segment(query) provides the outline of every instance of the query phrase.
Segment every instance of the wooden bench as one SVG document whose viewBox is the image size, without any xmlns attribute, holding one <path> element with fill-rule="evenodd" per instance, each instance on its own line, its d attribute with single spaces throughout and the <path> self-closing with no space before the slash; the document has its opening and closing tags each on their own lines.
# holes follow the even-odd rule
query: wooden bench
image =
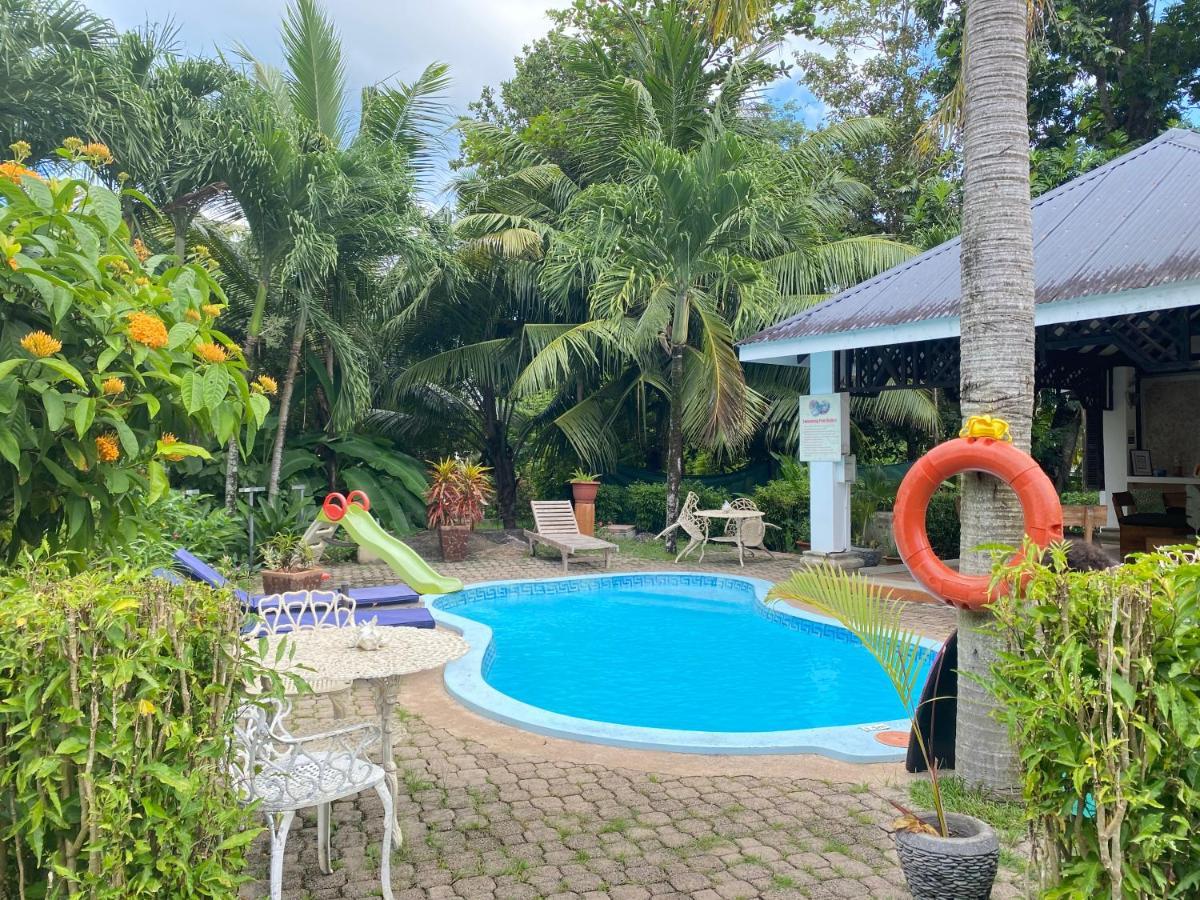
<svg viewBox="0 0 1200 900">
<path fill-rule="evenodd" d="M 535 522 L 536 531 L 525 530 L 524 534 L 528 542 L 531 556 L 536 556 L 536 544 L 544 544 L 558 551 L 562 558 L 564 573 L 568 571 L 569 558 L 578 552 L 595 550 L 603 552 L 605 568 L 609 568 L 611 552 L 620 550 L 617 545 L 594 537 L 581 535 L 570 501 L 532 501 L 531 506 Z"/>
<path fill-rule="evenodd" d="M 1093 543 L 1093 532 L 1104 526 L 1107 520 L 1107 508 L 1102 505 L 1063 505 L 1062 510 L 1064 527 L 1078 527 L 1082 529 L 1084 542 Z"/>
</svg>

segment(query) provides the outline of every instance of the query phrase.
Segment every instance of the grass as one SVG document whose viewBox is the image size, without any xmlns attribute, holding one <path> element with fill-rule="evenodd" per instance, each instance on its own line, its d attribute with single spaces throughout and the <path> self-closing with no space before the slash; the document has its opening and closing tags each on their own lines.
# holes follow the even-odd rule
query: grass
<svg viewBox="0 0 1200 900">
<path fill-rule="evenodd" d="M 604 539 L 609 540 L 618 545 L 621 556 L 630 558 L 663 561 L 673 560 L 675 555 L 666 551 L 664 540 L 656 540 L 643 541 L 631 538 L 623 538 L 606 535 Z"/>
<path fill-rule="evenodd" d="M 998 800 L 979 790 L 969 788 L 959 777 L 943 777 L 940 782 L 943 801 L 947 811 L 965 814 L 987 822 L 996 830 L 1001 842 L 1001 861 L 1008 867 L 1023 871 L 1026 862 L 1012 851 L 1026 836 L 1026 825 L 1021 804 Z M 909 785 L 910 800 L 917 810 L 931 810 L 933 806 L 932 790 L 928 781 L 919 781 Z"/>
</svg>

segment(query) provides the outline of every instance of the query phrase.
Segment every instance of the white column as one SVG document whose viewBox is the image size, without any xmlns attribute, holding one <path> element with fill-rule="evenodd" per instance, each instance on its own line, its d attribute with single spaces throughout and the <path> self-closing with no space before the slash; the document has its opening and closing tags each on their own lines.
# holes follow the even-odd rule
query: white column
<svg viewBox="0 0 1200 900">
<path fill-rule="evenodd" d="M 845 463 L 841 462 L 810 462 L 810 522 L 812 551 L 824 554 L 842 552 L 849 548 L 851 523 L 850 488 L 844 481 Z M 810 354 L 810 394 L 827 394 L 836 392 L 835 355 L 832 351 Z"/>
<path fill-rule="evenodd" d="M 1131 424 L 1131 412 L 1128 402 L 1128 390 L 1136 371 L 1131 367 L 1115 367 L 1112 372 L 1113 409 L 1102 411 L 1103 462 L 1105 490 L 1101 492 L 1101 501 L 1107 508 L 1107 525 L 1114 528 L 1117 524 L 1115 511 L 1111 502 L 1112 493 L 1128 490 L 1128 453 L 1127 434 Z"/>
</svg>

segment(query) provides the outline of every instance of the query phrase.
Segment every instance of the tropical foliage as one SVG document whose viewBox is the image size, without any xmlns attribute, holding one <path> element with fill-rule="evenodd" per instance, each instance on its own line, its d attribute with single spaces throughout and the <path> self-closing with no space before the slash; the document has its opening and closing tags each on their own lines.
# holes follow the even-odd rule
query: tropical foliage
<svg viewBox="0 0 1200 900">
<path fill-rule="evenodd" d="M 0 504 L 11 511 L 5 545 L 10 559 L 26 544 L 79 550 L 133 536 L 136 510 L 161 498 L 168 488 L 167 468 L 186 457 L 208 455 L 191 437 L 251 446 L 270 406 L 262 382 L 248 383 L 237 346 L 217 326 L 225 304 L 219 284 L 204 266 L 150 253 L 141 242 L 131 243 L 117 194 L 83 178 L 45 179 L 22 164 L 27 149 L 18 145 L 16 160 L 2 164 L 0 220 L 0 342 L 4 349 L 0 372 L 0 448 L 4 472 L 0 480 Z M 77 164 L 108 162 L 108 148 L 73 139 L 59 152 L 65 161 Z"/>
</svg>

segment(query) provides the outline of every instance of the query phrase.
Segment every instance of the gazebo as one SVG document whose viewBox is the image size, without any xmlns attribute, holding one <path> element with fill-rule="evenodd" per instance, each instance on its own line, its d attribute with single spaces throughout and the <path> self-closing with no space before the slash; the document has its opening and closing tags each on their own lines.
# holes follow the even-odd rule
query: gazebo
<svg viewBox="0 0 1200 900">
<path fill-rule="evenodd" d="M 1037 198 L 1032 205 L 1035 261 L 1037 385 L 1070 390 L 1085 408 L 1085 484 L 1101 491 L 1111 525 L 1119 524 L 1112 498 L 1134 488 L 1174 493 L 1200 483 L 1200 282 L 1200 133 L 1174 128 L 1154 140 Z M 808 367 L 812 395 L 869 395 L 902 388 L 939 388 L 956 394 L 959 382 L 960 241 L 955 238 L 742 341 L 739 350 L 742 361 Z M 850 489 L 853 467 L 845 457 L 812 462 L 810 507 L 813 551 L 827 554 L 847 550 L 850 538 Z"/>
</svg>

